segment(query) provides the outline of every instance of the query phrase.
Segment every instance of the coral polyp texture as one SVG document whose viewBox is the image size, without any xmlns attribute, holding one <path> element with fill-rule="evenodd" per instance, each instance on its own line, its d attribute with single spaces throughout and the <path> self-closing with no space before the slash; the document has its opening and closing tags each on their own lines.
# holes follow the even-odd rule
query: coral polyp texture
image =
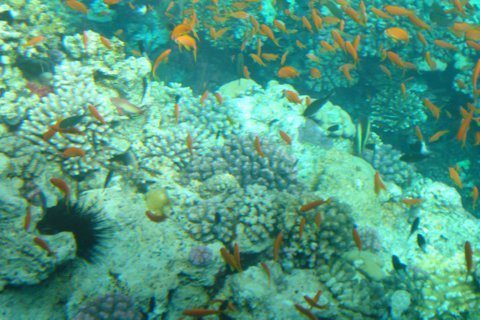
<svg viewBox="0 0 480 320">
<path fill-rule="evenodd" d="M 118 115 L 114 114 L 114 108 L 96 88 L 91 68 L 82 66 L 79 62 L 66 63 L 56 66 L 53 84 L 54 92 L 44 97 L 36 107 L 28 110 L 27 119 L 23 121 L 19 132 L 20 136 L 31 143 L 33 147 L 20 151 L 31 153 L 44 153 L 47 160 L 61 163 L 64 172 L 73 176 L 77 176 L 85 174 L 107 164 L 110 159 L 118 154 L 124 153 L 129 148 L 129 142 L 121 137 L 115 136 L 114 131 L 107 123 L 112 122 Z M 62 121 L 67 121 L 73 117 L 79 118 L 78 123 L 68 124 L 62 129 Z M 104 123 L 97 119 L 90 110 L 93 106 L 103 117 Z M 69 155 L 68 150 L 81 150 L 81 152 Z"/>
</svg>

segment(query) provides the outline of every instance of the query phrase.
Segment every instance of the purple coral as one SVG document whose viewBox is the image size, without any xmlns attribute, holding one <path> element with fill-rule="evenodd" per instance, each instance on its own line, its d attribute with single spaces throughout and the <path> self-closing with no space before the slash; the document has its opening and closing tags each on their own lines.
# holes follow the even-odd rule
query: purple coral
<svg viewBox="0 0 480 320">
<path fill-rule="evenodd" d="M 130 297 L 120 293 L 108 293 L 84 304 L 73 320 L 138 320 L 143 319 L 142 314 L 137 310 L 133 301 Z"/>
<path fill-rule="evenodd" d="M 196 246 L 191 249 L 189 256 L 189 261 L 195 266 L 204 267 L 208 265 L 212 260 L 213 256 L 213 254 L 210 248 L 206 246 Z"/>
</svg>

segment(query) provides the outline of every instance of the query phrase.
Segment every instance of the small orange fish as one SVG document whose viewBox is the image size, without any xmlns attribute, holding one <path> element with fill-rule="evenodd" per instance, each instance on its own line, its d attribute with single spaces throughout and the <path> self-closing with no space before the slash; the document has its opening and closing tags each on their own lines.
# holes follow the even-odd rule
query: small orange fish
<svg viewBox="0 0 480 320">
<path fill-rule="evenodd" d="M 385 6 L 384 7 L 385 11 L 390 14 L 396 16 L 408 16 L 414 14 L 414 12 L 410 10 L 400 6 L 392 5 L 387 5 Z"/>
<path fill-rule="evenodd" d="M 107 5 L 114 5 L 119 3 L 123 0 L 103 0 L 103 2 Z"/>
<path fill-rule="evenodd" d="M 180 108 L 178 103 L 175 103 L 174 108 L 174 114 L 177 125 L 178 124 L 180 115 Z"/>
<path fill-rule="evenodd" d="M 276 46 L 280 47 L 278 41 L 274 35 L 273 31 L 267 25 L 263 24 L 260 25 L 260 30 L 261 34 L 262 34 L 268 37 Z"/>
<path fill-rule="evenodd" d="M 88 13 L 88 9 L 86 5 L 79 1 L 75 0 L 66 0 L 66 2 L 65 2 L 67 6 L 76 11 L 81 13 L 86 14 Z"/>
<path fill-rule="evenodd" d="M 310 77 L 314 79 L 317 79 L 321 78 L 321 71 L 317 68 L 314 67 L 310 69 Z"/>
<path fill-rule="evenodd" d="M 473 186 L 472 195 L 472 207 L 475 211 L 479 195 L 479 191 L 477 187 L 475 186 Z"/>
<path fill-rule="evenodd" d="M 284 140 L 287 145 L 291 145 L 292 141 L 291 137 L 285 132 L 281 130 L 279 130 L 279 134 L 282 139 Z"/>
<path fill-rule="evenodd" d="M 255 135 L 254 146 L 257 152 L 260 157 L 265 157 L 265 154 L 262 149 L 259 137 Z"/>
<path fill-rule="evenodd" d="M 222 105 L 223 103 L 223 98 L 219 92 L 215 92 L 214 95 L 216 100 L 219 105 Z"/>
<path fill-rule="evenodd" d="M 209 91 L 207 90 L 206 89 L 200 98 L 200 103 L 202 106 L 206 103 L 205 102 L 209 95 Z"/>
<path fill-rule="evenodd" d="M 406 204 L 409 207 L 416 205 L 418 205 L 422 203 L 423 201 L 423 199 L 419 198 L 404 198 L 403 200 L 402 198 L 402 203 Z"/>
<path fill-rule="evenodd" d="M 168 61 L 168 57 L 172 50 L 171 49 L 167 49 L 161 53 L 155 60 L 154 64 L 152 68 L 152 73 L 155 78 L 156 76 L 156 71 L 158 67 L 162 62 L 166 62 Z"/>
<path fill-rule="evenodd" d="M 301 104 L 302 102 L 300 98 L 296 92 L 291 90 L 284 90 L 284 93 L 288 101 L 298 104 Z"/>
<path fill-rule="evenodd" d="M 408 43 L 409 39 L 409 35 L 407 31 L 404 29 L 396 27 L 392 27 L 385 30 L 385 35 L 387 36 L 396 42 L 399 41 L 403 42 Z"/>
<path fill-rule="evenodd" d="M 82 40 L 85 52 L 87 51 L 88 45 L 88 35 L 86 30 L 83 30 L 82 36 Z"/>
<path fill-rule="evenodd" d="M 418 39 L 425 47 L 428 46 L 427 40 L 426 39 L 424 35 L 419 31 L 417 31 L 417 37 Z"/>
<path fill-rule="evenodd" d="M 242 71 L 243 71 L 243 75 L 246 79 L 250 79 L 250 73 L 247 66 L 243 66 Z"/>
<path fill-rule="evenodd" d="M 51 249 L 49 245 L 48 245 L 46 241 L 38 237 L 34 237 L 33 241 L 34 241 L 35 244 L 46 251 L 47 251 L 48 255 L 49 256 L 55 255 L 54 254 L 54 253 Z"/>
<path fill-rule="evenodd" d="M 380 67 L 383 72 L 391 79 L 392 77 L 391 71 L 384 65 L 381 64 Z"/>
<path fill-rule="evenodd" d="M 401 92 L 404 99 L 407 97 L 407 89 L 405 83 L 402 82 L 400 85 Z"/>
<path fill-rule="evenodd" d="M 106 123 L 105 119 L 101 116 L 99 112 L 96 108 L 96 107 L 92 105 L 88 105 L 89 112 L 90 112 L 95 119 L 101 122 L 101 123 L 105 125 Z"/>
<path fill-rule="evenodd" d="M 375 14 L 378 18 L 386 20 L 393 20 L 394 18 L 387 13 L 377 8 L 371 6 L 370 11 Z"/>
<path fill-rule="evenodd" d="M 378 171 L 375 172 L 374 181 L 374 188 L 375 192 L 377 195 L 379 194 L 381 190 L 386 190 L 385 184 L 383 182 Z"/>
<path fill-rule="evenodd" d="M 27 41 L 23 46 L 25 49 L 25 47 L 34 46 L 41 43 L 42 42 L 46 39 L 44 36 L 36 36 Z"/>
<path fill-rule="evenodd" d="M 449 167 L 449 173 L 450 177 L 455 184 L 458 188 L 463 189 L 463 185 L 459 175 L 457 171 L 453 167 Z"/>
<path fill-rule="evenodd" d="M 439 47 L 444 49 L 456 51 L 459 51 L 458 47 L 448 42 L 442 40 L 436 39 L 435 41 L 434 39 L 434 44 Z"/>
<path fill-rule="evenodd" d="M 409 20 L 416 26 L 422 29 L 426 30 L 430 30 L 431 28 L 427 23 L 414 14 L 409 14 L 411 15 L 408 15 Z"/>
<path fill-rule="evenodd" d="M 189 152 L 192 157 L 193 154 L 193 139 L 190 133 L 188 133 L 186 139 L 186 145 Z"/>
<path fill-rule="evenodd" d="M 303 238 L 302 237 L 306 222 L 306 219 L 303 217 L 302 217 L 300 222 L 299 229 L 299 239 Z"/>
<path fill-rule="evenodd" d="M 429 110 L 432 114 L 435 119 L 438 120 L 440 115 L 440 108 L 439 108 L 434 104 L 427 98 L 424 98 L 423 101 L 424 106 L 429 109 Z"/>
<path fill-rule="evenodd" d="M 279 232 L 274 242 L 273 253 L 274 261 L 278 261 L 279 259 L 280 248 L 283 238 L 282 232 Z"/>
<path fill-rule="evenodd" d="M 133 104 L 129 101 L 125 99 L 118 97 L 113 97 L 109 99 L 112 103 L 117 109 L 117 110 L 121 115 L 125 114 L 129 115 L 140 114 L 144 111 L 137 106 Z"/>
<path fill-rule="evenodd" d="M 432 71 L 436 70 L 436 63 L 431 57 L 430 52 L 427 51 L 425 54 L 425 58 L 427 63 Z"/>
<path fill-rule="evenodd" d="M 283 66 L 283 67 L 279 69 L 277 73 L 278 77 L 283 78 L 294 78 L 299 76 L 300 74 L 297 70 L 297 69 L 292 66 Z"/>
<path fill-rule="evenodd" d="M 345 48 L 346 50 L 352 58 L 355 64 L 356 62 L 357 64 L 359 57 L 358 59 L 358 54 L 356 49 L 355 48 L 351 43 L 352 42 L 346 41 L 345 44 Z"/>
<path fill-rule="evenodd" d="M 353 227 L 352 230 L 352 236 L 355 243 L 359 251 L 362 251 L 362 242 L 360 236 L 356 227 Z"/>
<path fill-rule="evenodd" d="M 441 137 L 449 132 L 449 130 L 443 130 L 439 131 L 434 134 L 429 138 L 429 142 L 432 143 L 438 141 Z"/>
<path fill-rule="evenodd" d="M 50 181 L 52 184 L 64 194 L 65 200 L 68 203 L 70 199 L 71 193 L 71 191 L 68 185 L 64 180 L 57 178 L 51 178 Z"/>
<path fill-rule="evenodd" d="M 194 61 L 196 61 L 197 55 L 197 48 L 196 41 L 194 38 L 187 34 L 183 35 L 182 35 L 176 38 L 175 41 L 179 46 L 181 48 L 183 47 L 187 49 L 188 50 L 193 49 Z"/>
<path fill-rule="evenodd" d="M 323 204 L 328 204 L 332 201 L 331 198 L 327 198 L 326 200 L 322 199 L 319 199 L 306 204 L 301 206 L 300 209 L 301 212 L 305 212 L 315 208 Z"/>
<path fill-rule="evenodd" d="M 110 50 L 114 47 L 112 45 L 110 41 L 110 40 L 105 37 L 101 35 L 100 36 L 100 41 L 104 46 Z"/>
<path fill-rule="evenodd" d="M 68 147 L 70 148 L 66 148 L 62 153 L 62 156 L 66 158 L 82 157 L 83 161 L 86 162 L 86 153 L 83 149 L 76 147 Z"/>
<path fill-rule="evenodd" d="M 270 284 L 271 278 L 271 274 L 270 270 L 265 262 L 262 262 L 260 263 L 263 269 L 266 274 L 268 279 L 268 283 Z"/>
<path fill-rule="evenodd" d="M 266 65 L 263 61 L 261 57 L 256 54 L 252 53 L 250 53 L 250 57 L 251 57 L 253 61 L 261 66 L 266 66 Z"/>
<path fill-rule="evenodd" d="M 32 213 L 31 212 L 31 205 L 28 205 L 26 212 L 26 214 L 24 220 L 23 226 L 24 230 L 28 232 L 31 224 Z"/>
<path fill-rule="evenodd" d="M 477 84 L 480 73 L 480 59 L 478 59 L 474 68 L 472 76 L 472 82 L 473 92 L 475 97 L 477 96 L 476 92 L 477 88 Z"/>
</svg>

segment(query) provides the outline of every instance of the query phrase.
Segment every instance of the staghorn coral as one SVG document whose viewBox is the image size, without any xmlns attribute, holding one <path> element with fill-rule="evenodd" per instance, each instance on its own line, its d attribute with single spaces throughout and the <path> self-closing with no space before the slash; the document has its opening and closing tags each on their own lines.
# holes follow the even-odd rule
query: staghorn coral
<svg viewBox="0 0 480 320">
<path fill-rule="evenodd" d="M 109 160 L 116 155 L 124 153 L 129 148 L 129 142 L 116 134 L 109 125 L 104 125 L 94 118 L 88 110 L 88 105 L 95 105 L 107 123 L 116 118 L 113 108 L 99 92 L 92 78 L 92 68 L 84 67 L 79 62 L 66 62 L 56 68 L 53 85 L 54 92 L 43 98 L 37 106 L 28 110 L 27 119 L 23 121 L 17 133 L 19 137 L 30 143 L 30 147 L 16 150 L 14 156 L 21 157 L 26 155 L 45 154 L 46 161 L 50 160 L 59 161 L 62 165 L 63 171 L 73 176 L 79 176 L 98 169 L 102 166 L 108 165 Z M 57 133 L 49 140 L 41 138 L 47 131 L 61 119 L 69 118 L 73 116 L 83 116 L 81 121 L 76 127 L 79 133 L 75 134 L 63 133 Z M 62 157 L 62 152 L 66 149 L 73 147 L 81 148 L 85 153 L 85 157 Z"/>
</svg>

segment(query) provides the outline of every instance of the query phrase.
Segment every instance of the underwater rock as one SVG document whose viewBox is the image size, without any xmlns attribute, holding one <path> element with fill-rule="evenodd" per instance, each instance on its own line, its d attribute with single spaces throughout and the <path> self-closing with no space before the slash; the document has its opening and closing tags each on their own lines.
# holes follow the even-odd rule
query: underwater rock
<svg viewBox="0 0 480 320">
<path fill-rule="evenodd" d="M 411 298 L 412 298 L 410 293 L 404 290 L 396 290 L 391 297 L 391 315 L 393 320 L 397 320 L 402 319 L 402 315 L 409 307 L 411 303 Z"/>
<path fill-rule="evenodd" d="M 3 231 L 0 236 L 0 263 L 3 267 L 0 271 L 0 292 L 6 284 L 16 286 L 38 284 L 53 274 L 57 267 L 75 258 L 75 243 L 73 237 L 67 233 L 63 233 L 53 236 L 45 236 L 32 233 L 42 211 L 39 207 L 29 206 L 25 199 L 20 196 L 19 189 L 21 182 L 17 180 L 3 180 L 0 184 L 0 223 Z M 25 219 L 30 214 L 30 223 L 26 224 Z M 47 247 L 42 247 L 40 242 L 46 243 Z"/>
</svg>

